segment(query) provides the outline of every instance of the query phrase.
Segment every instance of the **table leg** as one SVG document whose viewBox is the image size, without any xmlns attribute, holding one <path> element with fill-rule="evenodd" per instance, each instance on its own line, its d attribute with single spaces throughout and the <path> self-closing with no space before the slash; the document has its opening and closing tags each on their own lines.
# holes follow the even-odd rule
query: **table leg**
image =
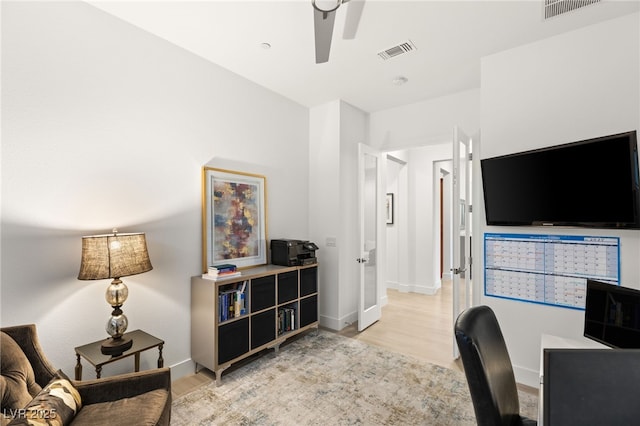
<svg viewBox="0 0 640 426">
<path fill-rule="evenodd" d="M 163 345 L 161 343 L 158 347 L 159 351 L 159 355 L 157 364 L 158 368 L 163 368 L 164 362 L 164 360 L 162 356 Z"/>
<path fill-rule="evenodd" d="M 137 352 L 134 357 L 135 357 L 135 372 L 139 372 L 140 370 L 140 354 L 141 353 Z"/>
<path fill-rule="evenodd" d="M 81 357 L 78 353 L 77 356 L 77 363 L 75 367 L 75 380 L 82 380 L 82 370 Z"/>
</svg>

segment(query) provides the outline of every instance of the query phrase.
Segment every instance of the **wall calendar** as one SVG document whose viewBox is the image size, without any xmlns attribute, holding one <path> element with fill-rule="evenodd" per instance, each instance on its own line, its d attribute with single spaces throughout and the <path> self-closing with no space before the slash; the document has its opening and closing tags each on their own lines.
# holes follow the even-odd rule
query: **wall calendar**
<svg viewBox="0 0 640 426">
<path fill-rule="evenodd" d="M 587 278 L 613 284 L 620 285 L 619 273 L 620 245 L 618 237 L 571 236 L 560 235 L 520 234 L 484 233 L 485 266 L 484 271 L 484 294 L 490 296 L 584 310 Z"/>
</svg>

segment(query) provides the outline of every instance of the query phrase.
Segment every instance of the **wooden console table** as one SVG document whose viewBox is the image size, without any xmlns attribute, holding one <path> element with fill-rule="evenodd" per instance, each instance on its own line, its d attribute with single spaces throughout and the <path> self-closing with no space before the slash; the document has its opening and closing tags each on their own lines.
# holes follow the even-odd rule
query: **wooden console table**
<svg viewBox="0 0 640 426">
<path fill-rule="evenodd" d="M 151 348 L 157 347 L 159 352 L 157 364 L 158 368 L 162 368 L 164 364 L 162 353 L 164 341 L 141 330 L 136 330 L 123 335 L 132 339 L 133 343 L 132 347 L 121 354 L 117 356 L 106 355 L 101 352 L 101 346 L 105 339 L 81 346 L 75 348 L 77 363 L 75 367 L 75 380 L 82 380 L 82 370 L 81 357 L 84 358 L 95 367 L 96 374 L 96 378 L 100 378 L 102 369 L 104 365 L 126 358 L 133 355 L 135 360 L 135 372 L 140 371 L 140 353 Z"/>
</svg>

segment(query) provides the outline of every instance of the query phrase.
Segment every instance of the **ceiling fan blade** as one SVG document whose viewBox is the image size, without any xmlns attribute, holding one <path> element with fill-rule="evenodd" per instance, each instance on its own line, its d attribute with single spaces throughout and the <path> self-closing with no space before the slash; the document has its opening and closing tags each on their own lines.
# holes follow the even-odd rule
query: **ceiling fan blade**
<svg viewBox="0 0 640 426">
<path fill-rule="evenodd" d="M 365 0 L 348 0 L 346 17 L 345 20 L 345 24 L 343 32 L 343 39 L 354 39 L 356 35 L 364 7 L 365 3 Z"/>
<path fill-rule="evenodd" d="M 315 41 L 316 63 L 324 63 L 328 61 L 330 50 L 336 13 L 335 10 L 328 12 L 321 11 L 315 8 L 314 9 L 314 21 Z"/>
</svg>

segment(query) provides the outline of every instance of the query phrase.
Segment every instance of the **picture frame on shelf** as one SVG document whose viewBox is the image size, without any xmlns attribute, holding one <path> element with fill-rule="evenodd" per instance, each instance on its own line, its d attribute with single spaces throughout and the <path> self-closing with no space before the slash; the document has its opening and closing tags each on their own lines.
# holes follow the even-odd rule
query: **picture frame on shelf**
<svg viewBox="0 0 640 426">
<path fill-rule="evenodd" d="M 207 273 L 209 266 L 231 263 L 238 268 L 246 268 L 267 264 L 266 177 L 261 175 L 215 168 L 204 166 L 202 173 L 202 188 L 203 192 L 202 205 L 202 241 L 203 247 L 202 262 L 203 273 Z"/>
<path fill-rule="evenodd" d="M 386 196 L 386 203 L 385 207 L 386 215 L 386 224 L 389 225 L 394 223 L 394 194 L 392 193 L 387 193 Z"/>
</svg>

